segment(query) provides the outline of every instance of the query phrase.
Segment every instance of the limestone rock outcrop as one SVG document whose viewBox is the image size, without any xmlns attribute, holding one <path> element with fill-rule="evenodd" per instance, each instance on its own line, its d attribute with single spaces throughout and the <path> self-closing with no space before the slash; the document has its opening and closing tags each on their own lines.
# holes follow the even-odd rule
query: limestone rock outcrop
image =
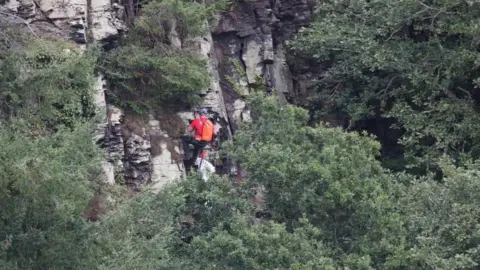
<svg viewBox="0 0 480 270">
<path fill-rule="evenodd" d="M 232 84 L 232 80 L 241 85 L 254 84 L 258 78 L 262 78 L 270 89 L 275 89 L 281 103 L 302 99 L 301 93 L 305 92 L 306 87 L 298 82 L 298 78 L 292 75 L 291 67 L 287 66 L 283 41 L 295 33 L 300 27 L 309 25 L 314 7 L 314 0 L 278 0 L 274 1 L 260 0 L 254 0 L 236 4 L 231 11 L 224 13 L 219 23 L 212 32 L 215 48 L 215 56 L 219 64 L 220 83 L 224 94 L 226 107 L 229 117 L 232 121 L 231 125 L 235 130 L 239 121 L 248 117 L 248 112 L 242 100 L 242 96 L 248 95 L 248 91 L 236 91 Z M 304 75 L 301 71 L 298 76 Z"/>
<path fill-rule="evenodd" d="M 5 5 L 0 6 L 3 16 L 24 24 L 28 24 L 29 27 L 40 35 L 54 35 L 58 37 L 71 40 L 79 44 L 86 44 L 89 37 L 87 30 L 91 32 L 91 41 L 109 41 L 117 38 L 120 33 L 126 30 L 125 25 L 122 20 L 122 12 L 117 11 L 124 9 L 117 3 L 113 3 L 109 0 L 8 0 Z"/>
</svg>

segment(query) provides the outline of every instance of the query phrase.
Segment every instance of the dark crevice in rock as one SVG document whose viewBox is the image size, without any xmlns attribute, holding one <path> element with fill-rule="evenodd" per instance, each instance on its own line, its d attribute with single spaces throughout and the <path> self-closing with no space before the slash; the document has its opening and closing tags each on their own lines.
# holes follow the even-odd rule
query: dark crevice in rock
<svg viewBox="0 0 480 270">
<path fill-rule="evenodd" d="M 238 57 L 239 61 L 240 62 L 243 69 L 244 70 L 246 70 L 246 64 L 243 58 L 245 44 L 245 40 L 243 38 L 240 44 L 240 48 L 238 53 Z"/>
</svg>

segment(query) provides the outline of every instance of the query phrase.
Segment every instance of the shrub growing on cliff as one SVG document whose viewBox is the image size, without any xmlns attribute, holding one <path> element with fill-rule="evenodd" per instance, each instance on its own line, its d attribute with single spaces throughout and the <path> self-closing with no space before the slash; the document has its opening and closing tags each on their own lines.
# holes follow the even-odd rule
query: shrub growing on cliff
<svg viewBox="0 0 480 270">
<path fill-rule="evenodd" d="M 184 0 L 154 0 L 148 2 L 141 10 L 141 15 L 136 19 L 135 24 L 129 35 L 130 39 L 148 46 L 153 46 L 159 42 L 170 43 L 170 35 L 173 29 L 180 40 L 184 40 L 185 38 L 197 36 L 205 33 L 210 30 L 209 23 L 215 23 L 215 20 L 219 17 L 218 13 L 226 8 L 229 1 L 225 0 L 206 1 Z"/>
<path fill-rule="evenodd" d="M 225 6 L 226 1 L 216 1 L 209 3 L 200 3 L 196 1 L 156 0 L 148 3 L 142 9 L 142 14 L 137 20 L 120 47 L 107 54 L 104 64 L 105 71 L 111 85 L 110 93 L 114 102 L 138 112 L 143 112 L 160 107 L 179 109 L 197 104 L 201 99 L 199 95 L 201 90 L 209 87 L 210 75 L 206 69 L 207 63 L 193 52 L 189 52 L 187 39 L 201 34 L 208 30 L 207 21 L 213 19 L 216 12 Z"/>
<path fill-rule="evenodd" d="M 72 128 L 76 122 L 88 120 L 94 113 L 94 107 L 92 99 L 92 88 L 94 80 L 95 54 L 93 50 L 82 53 L 67 44 L 60 41 L 33 38 L 27 36 L 21 41 L 21 46 L 5 50 L 5 54 L 0 55 L 0 118 L 7 119 L 21 119 L 26 120 L 30 127 L 40 133 L 57 128 L 61 124 Z"/>
<path fill-rule="evenodd" d="M 137 45 L 127 45 L 117 49 L 109 54 L 107 76 L 113 83 L 110 94 L 114 102 L 124 107 L 128 107 L 139 112 L 145 112 L 149 109 L 161 107 L 164 108 L 181 108 L 189 105 L 196 104 L 201 100 L 197 93 L 209 85 L 209 75 L 206 69 L 206 62 L 193 55 L 179 53 L 171 55 L 165 55 L 153 49 L 149 50 Z"/>
</svg>

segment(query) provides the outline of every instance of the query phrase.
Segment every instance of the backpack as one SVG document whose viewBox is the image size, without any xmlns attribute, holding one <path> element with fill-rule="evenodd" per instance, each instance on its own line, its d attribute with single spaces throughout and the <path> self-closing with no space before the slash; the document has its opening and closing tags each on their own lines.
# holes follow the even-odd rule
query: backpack
<svg viewBox="0 0 480 270">
<path fill-rule="evenodd" d="M 201 140 L 204 141 L 210 142 L 212 140 L 213 136 L 213 127 L 214 129 L 213 123 L 209 120 L 208 119 L 204 121 L 202 127 L 202 135 Z"/>
</svg>

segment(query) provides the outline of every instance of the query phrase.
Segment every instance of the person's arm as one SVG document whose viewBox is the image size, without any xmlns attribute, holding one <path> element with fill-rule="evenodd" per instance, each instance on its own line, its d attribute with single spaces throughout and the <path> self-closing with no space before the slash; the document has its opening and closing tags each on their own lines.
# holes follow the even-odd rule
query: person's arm
<svg viewBox="0 0 480 270">
<path fill-rule="evenodd" d="M 196 120 L 197 119 L 193 120 L 189 126 L 188 125 L 187 132 L 190 133 L 194 130 L 194 125 Z"/>
</svg>

